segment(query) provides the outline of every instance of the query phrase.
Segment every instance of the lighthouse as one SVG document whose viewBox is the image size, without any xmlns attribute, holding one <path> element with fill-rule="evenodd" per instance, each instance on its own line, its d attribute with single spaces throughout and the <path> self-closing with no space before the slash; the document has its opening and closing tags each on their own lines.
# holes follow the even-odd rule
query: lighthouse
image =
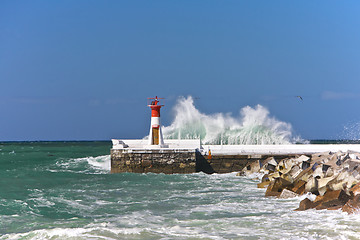
<svg viewBox="0 0 360 240">
<path fill-rule="evenodd" d="M 164 99 L 162 98 L 158 98 L 157 96 L 154 98 L 148 98 L 149 105 L 148 105 L 151 109 L 151 120 L 149 138 L 149 145 L 155 146 L 154 145 L 161 147 L 164 146 L 163 136 L 162 133 L 160 121 L 160 110 L 163 105 L 160 104 L 160 99 Z"/>
</svg>

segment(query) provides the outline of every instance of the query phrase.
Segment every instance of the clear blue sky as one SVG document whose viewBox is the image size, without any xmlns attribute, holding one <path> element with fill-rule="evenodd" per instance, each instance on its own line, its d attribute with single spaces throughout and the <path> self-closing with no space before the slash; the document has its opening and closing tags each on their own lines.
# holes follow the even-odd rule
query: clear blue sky
<svg viewBox="0 0 360 240">
<path fill-rule="evenodd" d="M 282 121 L 291 123 L 296 134 L 306 139 L 333 139 L 342 134 L 344 126 L 360 122 L 360 1 L 298 1 L 240 0 L 228 1 L 198 0 L 116 1 L 67 0 L 57 1 L 37 0 L 31 1 L 1 0 L 0 8 L 0 140 L 86 140 L 118 138 L 140 138 L 148 133 L 150 113 L 145 99 L 156 95 L 167 98 L 166 105 L 162 112 L 162 124 L 169 125 L 172 120 L 172 109 L 178 96 L 193 96 L 199 98 L 195 103 L 199 110 L 207 114 L 219 112 L 230 112 L 236 115 L 243 106 L 260 104 L 268 108 L 271 115 Z M 302 95 L 303 101 L 299 100 L 296 95 Z"/>
</svg>

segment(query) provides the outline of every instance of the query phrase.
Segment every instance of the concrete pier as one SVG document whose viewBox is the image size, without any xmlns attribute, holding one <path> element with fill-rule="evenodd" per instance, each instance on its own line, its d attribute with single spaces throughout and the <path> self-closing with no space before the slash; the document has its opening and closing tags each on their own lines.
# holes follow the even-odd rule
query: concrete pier
<svg viewBox="0 0 360 240">
<path fill-rule="evenodd" d="M 111 173 L 127 172 L 144 173 L 148 172 L 169 174 L 180 173 L 193 173 L 197 172 L 214 173 L 220 173 L 239 172 L 251 161 L 261 161 L 273 156 L 278 161 L 286 158 L 323 152 L 353 151 L 360 152 L 360 144 L 304 144 L 282 145 L 201 145 L 200 140 L 166 140 L 163 147 L 148 145 L 146 140 L 113 140 L 113 147 L 111 150 Z M 208 156 L 211 151 L 211 157 Z"/>
</svg>

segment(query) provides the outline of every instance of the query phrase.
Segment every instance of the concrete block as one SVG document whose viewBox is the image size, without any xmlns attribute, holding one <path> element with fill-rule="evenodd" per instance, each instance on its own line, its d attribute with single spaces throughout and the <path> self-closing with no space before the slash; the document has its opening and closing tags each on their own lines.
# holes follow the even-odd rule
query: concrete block
<svg viewBox="0 0 360 240">
<path fill-rule="evenodd" d="M 309 157 L 305 155 L 301 155 L 301 156 L 295 159 L 295 161 L 299 163 L 306 162 L 310 161 L 311 160 L 310 157 Z"/>
<path fill-rule="evenodd" d="M 314 202 L 319 204 L 315 208 L 319 210 L 322 209 L 334 208 L 343 206 L 350 198 L 350 196 L 349 195 L 344 192 L 346 191 L 341 190 L 333 191 L 329 190 L 322 196 L 317 196 L 317 197 Z"/>
<path fill-rule="evenodd" d="M 324 177 L 324 174 L 322 169 L 322 165 L 318 165 L 315 169 L 313 173 L 313 176 L 316 177 L 320 177 L 320 178 Z"/>
<path fill-rule="evenodd" d="M 294 192 L 299 195 L 303 195 L 305 192 L 305 188 L 306 182 L 302 180 L 299 180 L 299 181 L 295 183 L 295 185 L 291 190 Z"/>
<path fill-rule="evenodd" d="M 290 174 L 288 173 L 286 174 L 282 174 L 281 177 L 282 178 L 288 181 L 289 182 L 293 183 L 294 181 L 294 180 Z"/>
<path fill-rule="evenodd" d="M 327 187 L 326 186 L 322 187 L 320 189 L 320 186 L 317 190 L 318 194 L 321 196 L 322 196 L 326 193 L 327 189 Z"/>
<path fill-rule="evenodd" d="M 271 166 L 276 167 L 278 164 L 273 156 L 272 159 L 271 157 L 267 163 L 269 165 L 273 165 Z"/>
<path fill-rule="evenodd" d="M 318 188 L 322 188 L 327 186 L 329 182 L 333 180 L 335 178 L 333 177 L 329 177 L 325 178 L 322 178 L 318 179 Z"/>
<path fill-rule="evenodd" d="M 353 159 L 349 159 L 346 163 L 348 170 L 349 171 L 355 171 L 360 165 L 360 160 Z"/>
<path fill-rule="evenodd" d="M 304 170 L 310 167 L 310 162 L 306 161 L 305 161 L 301 163 L 301 168 Z"/>
<path fill-rule="evenodd" d="M 316 161 L 320 159 L 329 158 L 331 155 L 331 151 L 326 151 L 324 152 L 316 153 L 312 154 L 311 159 L 313 160 L 311 161 Z"/>
<path fill-rule="evenodd" d="M 313 191 L 317 190 L 317 188 L 316 184 L 315 179 L 314 177 L 310 177 L 306 183 L 305 188 L 305 192 L 315 192 Z"/>
<path fill-rule="evenodd" d="M 265 196 L 268 197 L 279 197 L 281 193 L 281 192 L 267 191 L 266 192 Z"/>
<path fill-rule="evenodd" d="M 268 187 L 266 191 L 265 196 L 273 196 L 272 193 L 276 192 L 280 194 L 284 188 L 286 188 L 290 189 L 293 187 L 292 183 L 280 177 L 272 181 L 271 182 Z"/>
<path fill-rule="evenodd" d="M 265 182 L 258 183 L 257 186 L 259 188 L 267 188 L 270 183 L 270 181 L 263 181 Z"/>
<path fill-rule="evenodd" d="M 307 198 L 304 199 L 300 202 L 299 207 L 294 211 L 302 211 L 314 208 L 318 205 L 317 204 Z"/>
<path fill-rule="evenodd" d="M 276 172 L 268 174 L 268 177 L 270 181 L 272 181 L 276 179 L 277 178 L 281 177 L 280 173 L 279 172 Z"/>
<path fill-rule="evenodd" d="M 353 199 L 348 200 L 344 206 L 342 207 L 342 211 L 345 212 L 347 212 L 349 214 L 360 214 L 360 195 L 356 195 Z"/>
<path fill-rule="evenodd" d="M 296 177 L 294 181 L 296 182 L 300 180 L 302 180 L 306 182 L 308 182 L 309 179 L 313 172 L 312 168 L 308 167 L 310 168 L 308 168 L 304 170 Z"/>
<path fill-rule="evenodd" d="M 351 173 L 354 178 L 358 180 L 360 180 L 360 174 L 358 170 L 357 169 L 355 170 Z"/>
<path fill-rule="evenodd" d="M 339 182 L 333 182 L 331 181 L 328 186 L 329 189 L 334 191 L 341 190 L 345 189 L 346 185 L 347 184 L 341 181 Z"/>
<path fill-rule="evenodd" d="M 353 153 L 349 153 L 349 157 L 353 160 L 360 160 L 360 153 L 355 152 Z"/>
<path fill-rule="evenodd" d="M 359 183 L 359 180 L 358 180 L 351 175 L 347 178 L 346 188 L 345 189 L 348 193 L 352 187 L 358 183 Z"/>
<path fill-rule="evenodd" d="M 269 176 L 269 174 L 264 174 L 262 177 L 261 182 L 270 181 Z"/>
<path fill-rule="evenodd" d="M 324 177 L 330 177 L 334 176 L 334 171 L 332 167 L 329 167 L 325 173 L 324 172 Z"/>
<path fill-rule="evenodd" d="M 350 192 L 351 195 L 354 196 L 360 195 L 360 183 L 359 183 L 355 184 L 355 185 L 351 187 Z"/>
<path fill-rule="evenodd" d="M 294 192 L 287 189 L 283 189 L 279 197 L 279 198 L 283 199 L 292 198 L 299 196 L 299 195 Z"/>
</svg>

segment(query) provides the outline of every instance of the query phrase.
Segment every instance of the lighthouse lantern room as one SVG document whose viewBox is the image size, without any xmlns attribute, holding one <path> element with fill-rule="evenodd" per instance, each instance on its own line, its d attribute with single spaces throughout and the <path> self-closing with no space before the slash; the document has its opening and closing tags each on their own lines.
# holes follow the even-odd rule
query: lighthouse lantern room
<svg viewBox="0 0 360 240">
<path fill-rule="evenodd" d="M 161 127 L 160 118 L 160 109 L 165 105 L 161 105 L 160 100 L 164 99 L 162 98 L 158 98 L 157 96 L 154 98 L 148 98 L 148 105 L 151 109 L 151 121 L 149 137 L 149 145 L 163 147 L 165 146 L 164 143 Z"/>
</svg>

